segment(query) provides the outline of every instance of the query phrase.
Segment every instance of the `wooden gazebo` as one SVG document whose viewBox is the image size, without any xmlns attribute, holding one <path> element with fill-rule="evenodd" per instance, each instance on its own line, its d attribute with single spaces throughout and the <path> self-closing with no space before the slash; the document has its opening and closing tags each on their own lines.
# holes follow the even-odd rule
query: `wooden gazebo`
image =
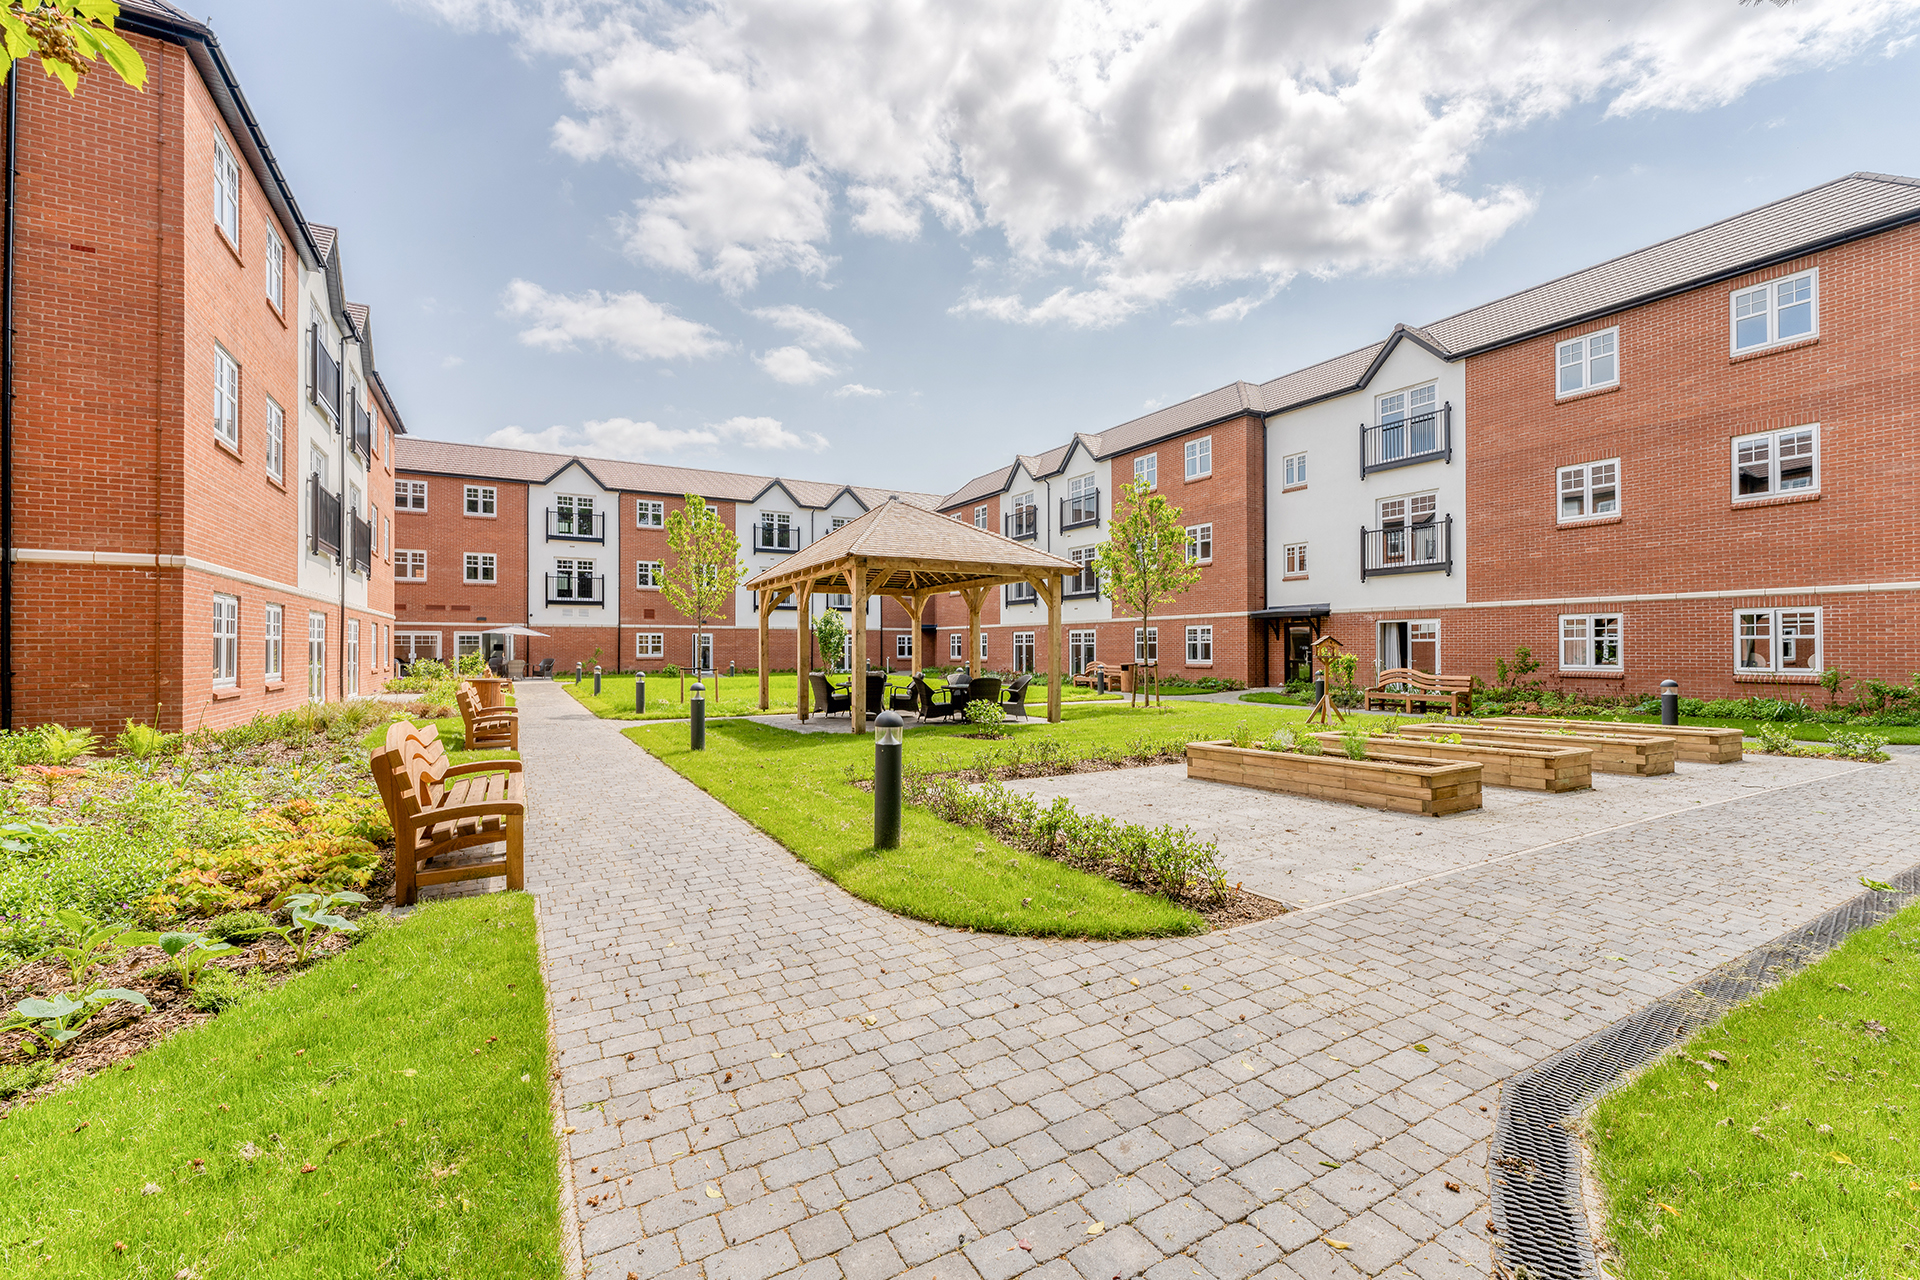
<svg viewBox="0 0 1920 1280">
<path fill-rule="evenodd" d="M 770 612 L 791 594 L 797 609 L 796 654 L 799 717 L 804 721 L 810 715 L 810 597 L 818 592 L 851 596 L 854 679 L 851 683 L 853 733 L 866 732 L 866 612 L 868 599 L 874 595 L 895 597 L 909 614 L 913 631 L 912 672 L 920 674 L 924 647 L 920 621 L 929 598 L 955 591 L 966 601 L 969 617 L 968 670 L 978 675 L 980 612 L 988 591 L 1003 584 L 1030 583 L 1047 608 L 1046 670 L 1048 677 L 1048 721 L 1060 720 L 1061 668 L 1061 601 L 1065 578 L 1079 574 L 1079 565 L 1038 548 L 894 499 L 829 534 L 742 584 L 758 594 L 760 710 L 769 708 Z"/>
</svg>

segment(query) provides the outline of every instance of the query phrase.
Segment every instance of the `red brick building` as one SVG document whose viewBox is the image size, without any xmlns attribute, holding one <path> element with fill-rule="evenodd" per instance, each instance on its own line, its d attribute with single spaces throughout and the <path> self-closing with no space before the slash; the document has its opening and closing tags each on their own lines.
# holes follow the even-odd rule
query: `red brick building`
<svg viewBox="0 0 1920 1280">
<path fill-rule="evenodd" d="M 342 293 L 337 243 L 306 224 L 210 31 L 156 0 L 129 0 L 118 24 L 148 65 L 148 89 L 137 93 L 103 70 L 87 76 L 72 98 L 53 80 L 29 74 L 9 78 L 14 127 L 2 144 L 17 176 L 6 212 L 6 300 L 13 334 L 0 358 L 12 394 L 0 440 L 4 581 L 0 581 L 0 722 L 11 728 L 56 721 L 114 733 L 130 718 L 172 730 L 224 725 L 317 698 L 367 689 L 388 669 L 384 631 L 392 616 L 390 570 L 377 551 L 366 508 L 343 505 L 348 489 L 385 493 L 399 418 L 373 367 L 365 309 L 350 311 Z M 318 526 L 308 459 L 324 457 Z M 323 340 L 329 355 L 317 367 L 310 353 Z"/>
</svg>

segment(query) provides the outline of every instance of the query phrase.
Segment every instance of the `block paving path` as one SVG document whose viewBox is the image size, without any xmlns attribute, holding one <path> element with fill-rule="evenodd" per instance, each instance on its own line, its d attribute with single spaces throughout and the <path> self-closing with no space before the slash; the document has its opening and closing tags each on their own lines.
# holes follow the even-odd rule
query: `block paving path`
<svg viewBox="0 0 1920 1280">
<path fill-rule="evenodd" d="M 584 1268 L 594 1277 L 994 1280 L 1215 1280 L 1489 1274 L 1487 1149 L 1501 1080 L 1857 892 L 1859 874 L 1884 876 L 1911 864 L 1920 832 L 1920 758 L 1822 775 L 1733 804 L 1704 806 L 1508 860 L 1202 937 L 1113 943 L 1011 939 L 903 921 L 850 897 L 575 703 L 558 685 L 519 685 L 529 797 L 528 887 L 538 894 Z"/>
</svg>

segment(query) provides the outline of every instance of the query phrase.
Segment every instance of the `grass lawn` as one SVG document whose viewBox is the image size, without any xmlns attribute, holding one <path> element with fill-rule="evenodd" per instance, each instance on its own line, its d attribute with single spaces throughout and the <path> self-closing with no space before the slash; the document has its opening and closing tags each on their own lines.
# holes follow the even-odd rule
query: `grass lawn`
<svg viewBox="0 0 1920 1280">
<path fill-rule="evenodd" d="M 872 848 L 872 797 L 848 783 L 848 770 L 870 778 L 874 751 L 870 736 L 797 734 L 747 721 L 710 725 L 705 753 L 691 752 L 683 726 L 650 726 L 627 729 L 627 735 L 852 894 L 901 915 L 954 926 L 1025 935 L 1119 938 L 1198 932 L 1204 924 L 1192 910 L 1008 846 L 979 829 L 962 829 L 912 806 L 903 815 L 901 848 L 879 853 Z M 908 758 L 937 769 L 957 769 L 979 754 L 1046 738 L 1060 739 L 1080 754 L 1137 740 L 1225 736 L 1242 719 L 1263 733 L 1301 713 L 1218 704 L 1173 704 L 1164 709 L 1133 709 L 1120 703 L 1070 707 L 1062 724 L 1015 724 L 1005 742 L 968 739 L 969 726 L 909 726 L 906 735 Z"/>
<path fill-rule="evenodd" d="M 336 959 L 93 1078 L 10 1115 L 0 1130 L 0 1264 L 7 1276 L 391 1276 L 560 1277 L 557 1152 L 548 1112 L 546 1024 L 530 896 L 502 894 L 430 905 Z"/>
<path fill-rule="evenodd" d="M 1912 906 L 1882 926 L 1861 932 L 1813 967 L 1732 1012 L 1595 1107 L 1589 1134 L 1608 1201 L 1609 1233 L 1623 1257 L 1625 1280 L 1909 1280 L 1920 1275 L 1920 1068 L 1915 1057 L 1920 1020 L 1920 906 Z M 1707 1072 L 1710 1051 L 1731 1060 Z"/>
<path fill-rule="evenodd" d="M 650 675 L 647 682 L 648 709 L 644 715 L 636 714 L 633 674 L 603 674 L 601 695 L 593 695 L 590 675 L 575 686 L 571 676 L 555 680 L 599 718 L 653 721 L 686 719 L 691 712 L 681 698 L 681 680 Z M 708 718 L 763 714 L 759 707 L 758 675 L 743 674 L 710 680 L 705 691 Z M 796 677 L 790 672 L 769 674 L 769 714 L 792 713 L 797 709 Z M 1062 697 L 1065 702 L 1099 701 L 1101 696 L 1084 687 L 1063 686 Z M 1037 686 L 1027 694 L 1029 708 L 1045 706 L 1044 686 Z M 689 692 L 693 681 L 686 681 Z"/>
</svg>

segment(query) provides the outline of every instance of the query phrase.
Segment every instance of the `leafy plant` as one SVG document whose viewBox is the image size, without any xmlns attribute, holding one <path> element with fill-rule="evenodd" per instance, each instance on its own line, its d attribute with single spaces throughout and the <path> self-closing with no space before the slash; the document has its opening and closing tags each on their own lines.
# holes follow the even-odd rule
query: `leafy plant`
<svg viewBox="0 0 1920 1280">
<path fill-rule="evenodd" d="M 16 1065 L 0 1066 L 0 1101 L 4 1101 L 37 1088 L 51 1080 L 59 1073 L 60 1065 L 48 1058 Z"/>
<path fill-rule="evenodd" d="M 191 1002 L 196 1009 L 202 1012 L 216 1013 L 235 1006 L 267 989 L 268 983 L 265 972 L 255 969 L 243 975 L 236 975 L 231 969 L 211 968 L 203 973 L 191 993 Z"/>
<path fill-rule="evenodd" d="M 124 1002 L 147 1010 L 152 1006 L 141 993 L 119 988 L 104 988 L 90 991 L 78 996 L 70 993 L 60 993 L 49 999 L 30 998 L 22 1001 L 0 1023 L 0 1033 L 27 1031 L 50 1049 L 56 1049 L 76 1037 L 89 1019 L 109 1004 Z"/>
<path fill-rule="evenodd" d="M 1365 729 L 1358 725 L 1350 725 L 1341 731 L 1341 745 L 1348 758 L 1357 761 L 1364 761 L 1367 757 L 1368 735 Z"/>
<path fill-rule="evenodd" d="M 206 926 L 206 935 L 217 940 L 243 946 L 259 940 L 272 930 L 273 924 L 269 917 L 257 911 L 241 910 L 225 913 L 212 919 Z"/>
<path fill-rule="evenodd" d="M 4 65 L 0 67 L 0 81 L 10 74 L 15 62 L 37 57 L 47 75 L 60 81 L 71 95 L 75 94 L 80 77 L 91 70 L 95 61 L 104 61 L 126 84 L 141 90 L 149 74 L 138 52 L 113 29 L 118 6 L 99 0 L 12 0 L 0 9 L 0 32 L 4 32 Z"/>
<path fill-rule="evenodd" d="M 812 623 L 812 634 L 820 652 L 823 671 L 832 672 L 844 663 L 846 656 L 846 644 L 849 632 L 846 622 L 838 610 L 827 608 Z"/>
<path fill-rule="evenodd" d="M 1123 486 L 1116 500 L 1108 526 L 1108 540 L 1097 548 L 1093 562 L 1104 592 L 1114 605 L 1114 613 L 1136 617 L 1143 636 L 1155 609 L 1199 583 L 1202 568 L 1188 557 L 1187 535 L 1180 511 L 1140 479 Z M 1131 705 L 1144 691 L 1151 702 L 1157 676 L 1156 665 L 1143 664 L 1137 668 Z"/>
<path fill-rule="evenodd" d="M 84 728 L 70 729 L 58 724 L 48 724 L 40 727 L 39 732 L 42 744 L 42 764 L 65 765 L 94 749 L 97 737 L 93 730 Z"/>
<path fill-rule="evenodd" d="M 134 946 L 144 944 L 146 938 L 127 923 L 107 924 L 76 910 L 67 909 L 54 912 L 54 921 L 73 941 L 50 946 L 33 958 L 40 959 L 50 956 L 64 961 L 68 965 L 72 986 L 81 989 L 93 968 L 106 965 Z"/>
<path fill-rule="evenodd" d="M 1250 749 L 1254 744 L 1254 735 L 1250 723 L 1243 720 L 1234 725 L 1230 735 L 1230 742 L 1235 748 Z"/>
<path fill-rule="evenodd" d="M 1756 736 L 1759 740 L 1763 751 L 1774 754 L 1793 754 L 1796 744 L 1792 734 L 1774 723 L 1763 722 L 1756 725 Z"/>
<path fill-rule="evenodd" d="M 124 755 L 141 760 L 178 753 L 184 744 L 184 735 L 176 733 L 164 733 L 153 726 L 138 723 L 128 718 L 125 729 L 115 740 L 116 748 Z"/>
<path fill-rule="evenodd" d="M 214 940 L 202 934 L 182 931 L 163 933 L 156 943 L 168 957 L 176 977 L 187 990 L 193 991 L 208 963 L 219 955 L 230 953 L 238 949 L 227 943 Z"/>
<path fill-rule="evenodd" d="M 70 830 L 30 819 L 23 819 L 0 825 L 0 852 L 29 855 L 40 853 L 68 838 Z"/>
<path fill-rule="evenodd" d="M 968 722 L 978 727 L 993 730 L 1004 724 L 1007 717 L 999 703 L 983 699 L 967 702 L 963 713 Z"/>
<path fill-rule="evenodd" d="M 1831 754 L 1849 759 L 1880 763 L 1890 757 L 1882 750 L 1889 740 L 1886 736 L 1862 731 L 1835 729 L 1828 734 Z"/>
<path fill-rule="evenodd" d="M 1332 678 L 1331 694 L 1332 700 L 1337 707 L 1348 709 L 1358 706 L 1363 698 L 1356 684 L 1357 656 L 1350 652 L 1342 651 L 1333 655 L 1327 665 Z"/>
<path fill-rule="evenodd" d="M 1828 703 L 1830 707 L 1837 700 L 1844 682 L 1852 679 L 1852 675 L 1836 667 L 1827 667 L 1820 675 L 1818 683 L 1828 693 Z"/>
<path fill-rule="evenodd" d="M 333 912 L 333 908 L 346 903 L 367 903 L 369 898 L 352 890 L 325 894 L 313 893 L 292 894 L 282 903 L 288 911 L 293 924 L 273 929 L 295 952 L 295 964 L 304 964 L 312 946 L 319 937 L 338 932 L 356 932 L 358 927 L 351 921 Z"/>
</svg>

